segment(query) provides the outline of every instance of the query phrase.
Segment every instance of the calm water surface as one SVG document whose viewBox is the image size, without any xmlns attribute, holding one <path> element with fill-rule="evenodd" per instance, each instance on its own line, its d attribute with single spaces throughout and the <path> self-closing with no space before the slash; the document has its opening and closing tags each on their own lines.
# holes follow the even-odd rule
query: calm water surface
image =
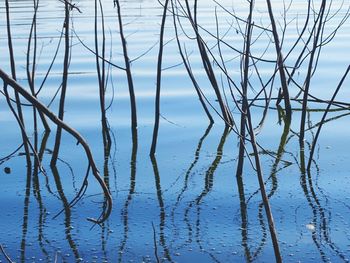
<svg viewBox="0 0 350 263">
<path fill-rule="evenodd" d="M 89 142 L 101 173 L 108 182 L 114 201 L 111 217 L 101 226 L 95 226 L 85 218 L 98 216 L 103 206 L 103 196 L 99 187 L 91 176 L 85 196 L 73 207 L 67 205 L 76 195 L 84 178 L 87 164 L 83 150 L 69 134 L 63 134 L 57 171 L 51 170 L 49 164 L 54 143 L 55 131 L 51 132 L 46 143 L 41 129 L 39 133 L 39 143 L 45 150 L 43 162 L 47 175 L 41 173 L 37 176 L 28 174 L 22 148 L 11 157 L 0 161 L 0 177 L 1 183 L 0 204 L 1 210 L 0 241 L 9 256 L 16 262 L 69 262 L 157 262 L 157 258 L 162 262 L 273 262 L 274 255 L 266 217 L 255 172 L 246 158 L 242 180 L 236 177 L 239 139 L 235 133 L 226 129 L 218 116 L 214 125 L 209 125 L 178 52 L 172 18 L 169 14 L 165 30 L 165 39 L 161 101 L 161 122 L 156 158 L 151 160 L 149 153 L 153 128 L 157 56 L 162 7 L 157 1 L 121 1 L 122 12 L 130 59 L 139 58 L 132 63 L 138 114 L 138 143 L 133 143 L 131 135 L 128 87 L 124 71 L 110 66 L 106 96 L 107 104 L 112 103 L 107 113 L 113 140 L 110 156 L 105 157 L 101 133 L 101 117 L 94 55 L 82 45 L 76 36 L 88 47 L 94 49 L 94 1 L 83 1 L 75 3 L 82 12 L 72 11 L 72 50 L 66 101 L 65 120 L 80 132 Z M 280 122 L 273 102 L 257 140 L 266 151 L 261 153 L 261 163 L 284 262 L 348 262 L 350 258 L 350 219 L 349 111 L 331 112 L 327 118 L 335 118 L 325 124 L 321 133 L 311 174 L 301 173 L 299 143 L 295 133 L 299 130 L 301 104 L 294 103 L 293 120 L 280 161 L 265 152 L 277 153 L 283 142 L 284 121 Z M 329 99 L 350 61 L 350 23 L 346 21 L 333 40 L 323 48 L 318 67 L 312 82 L 311 93 L 323 99 Z M 37 28 L 38 45 L 36 83 L 39 87 L 54 56 L 64 19 L 64 4 L 58 0 L 39 1 Z M 28 84 L 25 70 L 28 39 L 33 13 L 32 1 L 10 1 L 12 30 L 18 80 L 24 87 Z M 236 21 L 214 2 L 205 0 L 199 3 L 198 18 L 200 25 L 216 35 L 215 9 L 218 13 L 220 34 L 225 35 L 224 40 L 237 48 L 242 49 L 242 37 L 235 31 Z M 103 0 L 105 21 L 107 53 L 113 63 L 124 67 L 116 10 L 111 0 Z M 7 106 L 5 98 L 0 96 L 1 141 L 1 158 L 8 155 L 22 144 L 18 126 Z M 183 34 L 180 37 L 186 47 L 193 71 L 206 95 L 217 106 L 194 43 Z M 62 76 L 63 49 L 62 45 L 47 81 L 38 98 L 48 104 L 60 85 Z M 285 47 L 290 47 L 295 39 L 297 20 L 305 17 L 305 3 L 295 0 L 286 19 L 292 21 L 284 40 Z M 1 68 L 10 73 L 7 44 L 4 0 L 1 4 L 0 45 Z M 223 53 L 231 74 L 239 83 L 240 73 L 239 69 L 240 61 L 232 50 L 223 46 Z M 275 59 L 274 47 L 263 34 L 252 48 L 255 55 L 262 54 L 266 51 L 265 58 Z M 340 6 L 340 11 L 333 17 L 325 31 L 325 36 L 334 30 L 347 11 L 346 2 L 333 1 L 332 13 Z M 218 1 L 241 17 L 246 18 L 247 4 L 233 1 Z M 265 3 L 257 3 L 255 20 L 260 24 L 269 25 Z M 337 100 L 347 101 L 350 95 L 350 81 L 346 80 Z M 324 112 L 309 111 L 308 126 L 316 125 Z M 261 68 L 262 78 L 268 78 L 275 65 L 263 64 Z M 28 133 L 33 135 L 32 114 L 28 107 L 26 115 Z M 256 125 L 261 119 L 263 108 L 253 107 L 253 119 Z M 276 18 L 282 23 L 282 4 L 275 0 Z M 202 32 L 209 46 L 215 48 L 215 41 L 208 33 Z M 57 97 L 50 107 L 52 111 L 57 112 L 59 102 Z M 312 109 L 324 109 L 326 104 L 309 104 Z M 183 22 L 183 29 L 193 36 L 189 23 Z M 306 142 L 312 142 L 313 130 L 307 133 Z M 232 107 L 234 117 L 239 121 L 239 111 Z M 258 79 L 251 78 L 252 94 Z M 297 95 L 298 89 L 292 86 L 292 94 Z M 305 73 L 301 67 L 299 74 L 301 78 Z M 292 61 L 297 58 L 292 54 L 288 59 Z M 7 262 L 1 254 L 0 262 Z"/>
</svg>

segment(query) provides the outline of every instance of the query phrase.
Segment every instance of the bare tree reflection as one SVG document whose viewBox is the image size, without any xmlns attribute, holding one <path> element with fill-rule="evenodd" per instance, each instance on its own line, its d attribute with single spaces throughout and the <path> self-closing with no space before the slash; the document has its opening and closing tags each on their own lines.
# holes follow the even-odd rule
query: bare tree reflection
<svg viewBox="0 0 350 263">
<path fill-rule="evenodd" d="M 119 255 L 118 262 L 122 262 L 122 256 L 125 249 L 126 243 L 128 238 L 129 226 L 129 206 L 132 201 L 133 196 L 135 192 L 136 182 L 137 154 L 138 148 L 138 144 L 137 133 L 133 133 L 132 144 L 132 148 L 130 164 L 130 176 L 129 191 L 121 213 L 123 219 L 124 231 L 123 239 L 121 241 L 120 246 L 118 251 Z"/>
<path fill-rule="evenodd" d="M 26 178 L 25 193 L 24 204 L 23 213 L 22 234 L 20 249 L 21 248 L 20 258 L 20 262 L 24 263 L 26 260 L 26 255 L 25 257 L 26 251 L 26 238 L 28 230 L 29 209 L 30 194 L 31 190 L 32 170 L 32 164 L 27 162 L 27 169 Z"/>
<path fill-rule="evenodd" d="M 160 211 L 159 216 L 159 242 L 163 249 L 164 257 L 167 261 L 172 262 L 173 262 L 169 249 L 167 246 L 166 241 L 166 237 L 164 233 L 165 224 L 166 222 L 166 217 L 164 201 L 163 199 L 161 185 L 160 176 L 158 168 L 157 161 L 154 155 L 150 157 L 151 163 L 152 163 L 155 181 L 155 185 L 157 194 L 158 203 Z"/>
<path fill-rule="evenodd" d="M 47 216 L 47 210 L 44 204 L 41 191 L 39 175 L 39 170 L 36 168 L 34 168 L 33 173 L 33 194 L 38 203 L 39 210 L 38 227 L 38 239 L 40 247 L 47 261 L 50 259 L 50 255 L 46 248 L 45 249 L 45 245 L 50 243 L 50 241 L 45 237 L 44 230 L 44 226 L 46 222 Z M 46 144 L 50 134 L 49 132 L 45 132 L 41 142 L 40 147 L 38 154 L 39 158 L 39 161 L 42 162 L 43 156 L 45 152 Z M 34 165 L 38 167 L 38 164 L 34 164 Z"/>
<path fill-rule="evenodd" d="M 76 242 L 73 238 L 71 233 L 73 228 L 72 226 L 71 217 L 72 213 L 71 212 L 71 207 L 69 202 L 65 195 L 60 176 L 58 170 L 56 166 L 52 166 L 51 168 L 54 179 L 59 197 L 62 202 L 62 204 L 64 211 L 64 221 L 65 231 L 66 238 L 77 262 L 80 261 L 80 257 L 78 249 Z"/>
<path fill-rule="evenodd" d="M 231 128 L 225 127 L 219 143 L 217 149 L 215 158 L 205 173 L 204 189 L 202 191 L 194 200 L 190 202 L 184 213 L 184 220 L 187 225 L 188 235 L 188 241 L 186 242 L 192 243 L 193 228 L 190 222 L 189 214 L 191 210 L 195 205 L 196 209 L 196 218 L 195 228 L 196 232 L 195 233 L 196 241 L 201 250 L 205 250 L 202 243 L 202 238 L 200 234 L 201 230 L 200 216 L 201 208 L 201 204 L 206 195 L 210 192 L 213 186 L 214 182 L 214 174 L 222 158 L 223 154 L 223 148 L 225 144 L 228 135 Z M 215 256 L 208 252 L 213 259 Z"/>
</svg>

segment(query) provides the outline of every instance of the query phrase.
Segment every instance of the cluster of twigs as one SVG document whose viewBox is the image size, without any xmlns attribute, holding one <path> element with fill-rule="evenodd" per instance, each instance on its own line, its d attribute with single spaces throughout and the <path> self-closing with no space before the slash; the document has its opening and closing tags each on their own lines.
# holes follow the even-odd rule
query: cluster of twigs
<svg viewBox="0 0 350 263">
<path fill-rule="evenodd" d="M 168 1 L 163 5 L 165 10 L 172 14 L 176 40 L 182 60 L 210 122 L 213 121 L 206 104 L 218 114 L 224 121 L 237 135 L 240 141 L 238 161 L 236 174 L 237 178 L 242 178 L 245 156 L 247 156 L 257 175 L 261 194 L 267 218 L 277 263 L 282 261 L 271 209 L 265 187 L 259 154 L 261 147 L 257 141 L 256 136 L 263 124 L 266 115 L 270 107 L 275 80 L 279 79 L 280 87 L 276 102 L 277 106 L 282 99 L 284 103 L 283 119 L 288 129 L 284 134 L 285 139 L 287 136 L 292 118 L 292 101 L 302 104 L 301 112 L 300 129 L 298 134 L 301 152 L 304 152 L 305 126 L 309 100 L 326 103 L 327 105 L 315 136 L 312 142 L 307 166 L 301 167 L 302 171 L 310 171 L 313 159 L 313 155 L 319 134 L 327 114 L 332 106 L 337 107 L 343 107 L 335 102 L 335 98 L 349 71 L 349 66 L 342 77 L 331 99 L 325 101 L 310 94 L 311 81 L 317 67 L 322 47 L 331 41 L 339 29 L 349 17 L 349 11 L 345 13 L 337 26 L 326 35 L 326 26 L 332 18 L 332 2 L 321 1 L 319 10 L 308 1 L 306 18 L 301 26 L 297 24 L 298 37 L 289 49 L 284 45 L 285 35 L 291 22 L 287 20 L 289 6 L 285 4 L 283 13 L 284 23 L 278 28 L 271 1 L 266 0 L 266 12 L 269 17 L 269 26 L 257 24 L 254 20 L 256 14 L 255 9 L 255 0 L 248 1 L 248 18 L 236 16 L 234 9 L 230 10 L 215 1 L 221 10 L 229 15 L 233 21 L 230 25 L 242 38 L 242 48 L 236 47 L 232 44 L 225 41 L 225 36 L 230 34 L 233 30 L 228 30 L 222 37 L 217 11 L 215 9 L 216 33 L 211 32 L 199 24 L 197 17 L 197 11 L 200 1 L 194 0 L 192 7 L 188 0 L 183 1 L 171 0 L 171 8 L 167 7 Z M 216 110 L 205 95 L 205 91 L 199 87 L 190 66 L 190 59 L 185 51 L 187 42 L 181 43 L 180 35 L 186 36 L 189 42 L 194 41 L 197 45 L 199 55 L 203 63 L 203 67 L 216 96 L 221 111 Z M 253 50 L 254 45 L 259 42 L 262 35 L 267 35 L 275 47 L 276 59 L 272 60 L 265 58 L 265 53 L 269 48 L 269 42 L 264 53 L 256 55 Z M 229 61 L 226 57 L 228 52 L 222 52 L 223 46 L 232 52 L 228 56 L 240 58 L 240 67 L 241 79 L 235 79 L 229 68 Z M 265 102 L 262 119 L 256 129 L 253 124 L 251 110 L 260 100 Z M 259 70 L 261 64 L 269 64 L 275 67 L 266 82 Z M 228 100 L 233 102 L 232 110 L 238 110 L 240 114 L 240 122 L 233 119 Z M 222 85 L 221 92 L 218 86 L 217 75 L 227 79 L 227 85 Z M 295 78 L 295 72 L 306 70 L 301 81 Z M 254 160 L 250 160 L 247 147 L 248 141 L 253 152 Z M 192 35 L 183 29 L 186 22 L 193 31 Z M 297 57 L 293 64 L 289 65 L 288 57 Z M 295 96 L 291 98 L 291 94 L 296 86 L 299 90 Z M 281 149 L 279 156 L 273 156 L 276 160 L 281 158 L 284 149 Z M 210 40 L 204 39 L 208 34 L 211 38 Z M 212 64 L 217 67 L 214 72 Z M 227 99 L 226 93 L 232 95 Z M 209 46 L 210 41 L 216 44 Z M 252 97 L 252 90 L 256 91 Z M 254 80 L 256 76 L 258 84 Z M 302 94 L 302 100 L 298 99 Z M 178 28 L 182 29 L 181 34 Z"/>
<path fill-rule="evenodd" d="M 16 81 L 16 69 L 11 30 L 11 22 L 9 0 L 5 1 L 6 7 L 7 34 L 9 55 L 11 68 L 11 77 L 0 68 L 0 77 L 3 81 L 3 92 L 9 107 L 17 121 L 21 131 L 26 160 L 29 171 L 33 168 L 36 175 L 39 171 L 46 176 L 46 172 L 41 163 L 43 151 L 38 149 L 38 133 L 39 129 L 37 119 L 39 115 L 46 134 L 50 133 L 51 127 L 47 121 L 48 117 L 56 126 L 56 131 L 55 144 L 52 153 L 51 162 L 51 166 L 54 170 L 58 159 L 61 140 L 61 135 L 63 130 L 71 134 L 84 149 L 88 162 L 87 172 L 82 184 L 81 188 L 77 195 L 68 205 L 72 206 L 81 198 L 85 191 L 88 184 L 88 177 L 90 169 L 93 175 L 102 188 L 105 198 L 105 203 L 103 211 L 98 219 L 88 219 L 96 223 L 102 223 L 108 218 L 112 207 L 112 200 L 109 189 L 104 181 L 101 177 L 90 148 L 84 138 L 74 129 L 64 122 L 63 118 L 64 116 L 70 59 L 71 45 L 71 38 L 70 19 L 72 10 L 75 9 L 70 1 L 63 1 L 65 16 L 62 28 L 62 33 L 53 59 L 39 88 L 36 90 L 35 82 L 38 52 L 37 41 L 37 14 L 39 5 L 39 1 L 34 1 L 33 8 L 34 8 L 33 17 L 28 39 L 26 69 L 28 84 L 30 93 Z M 56 58 L 62 39 L 64 40 L 64 53 L 62 82 L 60 88 L 61 93 L 60 96 L 58 114 L 53 113 L 49 108 L 36 98 L 42 89 L 49 75 Z M 34 136 L 34 141 L 30 140 L 26 130 L 26 123 L 23 112 L 23 106 L 29 105 L 33 108 Z M 101 100 L 101 107 L 104 107 L 103 98 L 104 87 L 102 85 Z M 12 99 L 9 89 L 13 89 L 14 99 Z M 20 100 L 24 98 L 28 102 L 25 104 Z M 100 83 L 104 83 L 104 76 L 100 79 Z M 105 120 L 102 127 L 107 130 Z M 32 165 L 32 161 L 31 156 L 34 156 L 34 165 Z M 16 108 L 12 107 L 15 102 Z"/>
</svg>

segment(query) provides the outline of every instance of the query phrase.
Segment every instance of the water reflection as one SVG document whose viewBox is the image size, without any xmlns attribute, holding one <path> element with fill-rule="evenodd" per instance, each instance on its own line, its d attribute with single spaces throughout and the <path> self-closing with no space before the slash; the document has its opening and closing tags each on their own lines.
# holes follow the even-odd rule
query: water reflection
<svg viewBox="0 0 350 263">
<path fill-rule="evenodd" d="M 47 220 L 47 210 L 44 204 L 41 192 L 40 181 L 39 176 L 39 172 L 38 168 L 34 168 L 33 175 L 33 194 L 35 198 L 37 201 L 39 210 L 38 227 L 38 237 L 39 245 L 43 254 L 46 259 L 46 261 L 49 261 L 50 257 L 49 251 L 44 247 L 49 244 L 50 244 L 49 240 L 46 238 L 44 233 L 45 227 Z M 48 138 L 49 138 L 50 132 L 45 132 L 43 137 L 41 141 L 40 148 L 38 152 L 39 162 L 42 163 L 43 158 L 45 151 Z M 35 166 L 39 167 L 38 164 Z"/>
<path fill-rule="evenodd" d="M 320 254 L 321 258 L 323 262 L 329 262 L 328 253 L 325 251 L 329 249 L 337 256 L 338 260 L 348 261 L 345 253 L 331 240 L 329 223 L 332 221 L 332 213 L 330 212 L 328 207 L 321 204 L 321 199 L 318 197 L 317 188 L 314 187 L 314 180 L 310 171 L 304 172 L 301 168 L 300 183 L 302 189 L 308 204 L 310 206 L 312 213 L 312 219 L 310 222 L 312 235 L 312 239 Z M 301 164 L 305 164 L 305 156 L 304 151 L 300 151 Z M 327 205 L 328 197 L 327 196 L 323 196 Z"/>
<path fill-rule="evenodd" d="M 73 237 L 72 233 L 72 229 L 75 229 L 72 225 L 71 214 L 72 216 L 71 210 L 71 206 L 66 197 L 64 191 L 61 181 L 61 179 L 58 170 L 56 166 L 51 166 L 52 175 L 53 175 L 58 194 L 62 203 L 63 208 L 64 212 L 64 218 L 65 236 L 72 251 L 76 261 L 81 261 L 81 260 L 76 242 Z M 64 261 L 66 261 L 65 256 L 66 255 L 62 255 Z"/>
<path fill-rule="evenodd" d="M 208 169 L 205 173 L 205 181 L 204 188 L 200 195 L 196 198 L 195 203 L 198 207 L 205 197 L 211 190 L 213 186 L 214 182 L 214 174 L 222 158 L 223 154 L 223 148 L 225 144 L 226 140 L 227 137 L 230 131 L 230 128 L 226 127 L 222 135 L 216 151 L 216 156 L 212 163 Z"/>
<path fill-rule="evenodd" d="M 173 262 L 169 249 L 167 245 L 166 238 L 164 231 L 166 221 L 166 217 L 164 201 L 163 199 L 161 185 L 161 180 L 157 163 L 156 157 L 151 155 L 150 158 L 152 165 L 154 174 L 155 184 L 158 202 L 159 208 L 160 209 L 159 216 L 159 242 L 163 249 L 163 257 L 170 262 Z"/>
<path fill-rule="evenodd" d="M 128 215 L 129 206 L 132 201 L 133 196 L 135 192 L 136 182 L 137 155 L 138 147 L 138 142 L 137 133 L 135 132 L 132 137 L 132 147 L 130 163 L 130 178 L 129 189 L 128 194 L 121 213 L 123 220 L 124 231 L 123 238 L 121 241 L 118 251 L 119 255 L 118 262 L 122 262 L 123 255 L 128 238 L 129 226 L 129 213 Z"/>
<path fill-rule="evenodd" d="M 31 190 L 32 170 L 31 172 L 32 167 L 30 163 L 27 163 L 26 186 L 25 184 L 25 196 L 24 201 L 22 230 L 22 236 L 20 248 L 21 250 L 20 256 L 20 260 L 21 262 L 25 262 L 26 258 L 25 256 L 26 252 L 26 239 L 28 228 L 29 208 L 29 203 Z"/>
<path fill-rule="evenodd" d="M 214 124 L 210 123 L 205 131 L 203 135 L 199 140 L 195 153 L 194 159 L 190 165 L 184 176 L 184 184 L 176 200 L 176 202 L 174 206 L 174 210 L 175 210 L 177 206 L 178 206 L 186 190 L 187 190 L 190 177 L 192 170 L 195 166 L 199 159 L 200 154 L 203 143 L 206 137 L 207 137 L 211 130 L 213 125 Z"/>
<path fill-rule="evenodd" d="M 189 181 L 192 173 L 192 171 L 195 166 L 199 160 L 200 155 L 203 144 L 206 138 L 209 134 L 213 126 L 213 122 L 210 122 L 204 133 L 200 139 L 199 140 L 195 151 L 194 158 L 189 167 L 186 171 L 184 175 L 184 183 L 182 188 L 176 199 L 176 202 L 173 207 L 171 215 L 172 219 L 173 226 L 176 230 L 178 227 L 176 221 L 176 211 L 179 207 L 185 193 L 188 188 Z M 190 212 L 189 208 L 188 207 L 185 211 L 184 220 L 187 226 L 188 230 L 188 238 L 187 243 L 192 243 L 192 227 L 189 221 L 188 213 Z"/>
<path fill-rule="evenodd" d="M 248 243 L 248 224 L 247 207 L 245 195 L 243 179 L 242 175 L 236 174 L 236 179 L 239 197 L 240 210 L 241 220 L 241 240 L 242 246 L 244 249 L 245 257 L 248 262 L 252 262 L 252 258 L 250 250 Z"/>
<path fill-rule="evenodd" d="M 196 242 L 201 250 L 207 251 L 204 246 L 206 245 L 202 243 L 201 230 L 202 232 L 200 216 L 201 212 L 201 205 L 204 199 L 212 189 L 214 184 L 214 174 L 219 165 L 223 155 L 223 150 L 227 137 L 230 132 L 230 128 L 225 127 L 216 151 L 216 155 L 215 158 L 205 173 L 204 187 L 202 191 L 194 200 L 190 202 L 185 210 L 184 215 L 184 222 L 186 222 L 188 233 L 188 242 L 192 244 L 193 228 L 190 219 L 189 215 L 192 208 L 196 206 L 195 237 Z M 207 252 L 216 262 L 215 256 L 209 252 Z M 206 131 L 210 131 L 211 126 L 209 126 Z"/>
</svg>

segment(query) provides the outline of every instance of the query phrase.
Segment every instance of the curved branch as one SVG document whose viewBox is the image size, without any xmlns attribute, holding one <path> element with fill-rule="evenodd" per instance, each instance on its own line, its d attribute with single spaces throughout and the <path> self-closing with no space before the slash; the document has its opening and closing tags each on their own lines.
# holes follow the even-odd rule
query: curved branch
<svg viewBox="0 0 350 263">
<path fill-rule="evenodd" d="M 91 166 L 93 175 L 98 182 L 102 188 L 106 199 L 106 207 L 99 218 L 95 219 L 89 218 L 88 220 L 93 222 L 99 224 L 105 221 L 109 216 L 111 212 L 112 206 L 112 198 L 110 193 L 102 178 L 101 177 L 95 162 L 90 148 L 84 138 L 74 129 L 61 120 L 42 103 L 28 92 L 19 84 L 2 70 L 0 68 L 0 78 L 7 84 L 20 94 L 34 106 L 37 110 L 41 112 L 45 115 L 53 122 L 59 127 L 63 129 L 77 139 L 78 143 L 80 143 L 84 149 L 88 160 Z"/>
</svg>

